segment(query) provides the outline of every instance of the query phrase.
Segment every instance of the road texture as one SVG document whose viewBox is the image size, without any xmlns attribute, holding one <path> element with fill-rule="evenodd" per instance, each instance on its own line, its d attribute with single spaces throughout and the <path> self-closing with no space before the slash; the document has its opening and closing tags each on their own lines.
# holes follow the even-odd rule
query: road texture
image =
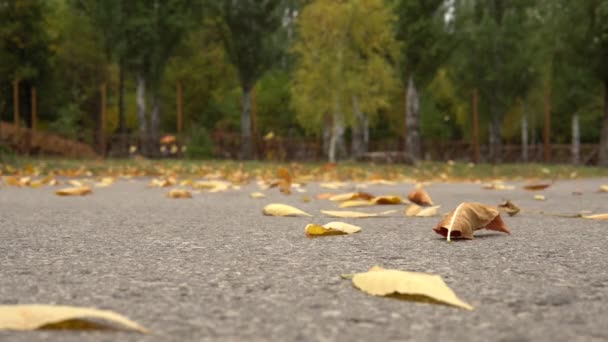
<svg viewBox="0 0 608 342">
<path fill-rule="evenodd" d="M 347 220 L 364 228 L 360 234 L 307 239 L 302 231 L 308 222 L 324 223 L 336 220 L 322 216 L 318 210 L 335 208 L 337 204 L 318 200 L 305 204 L 300 193 L 285 197 L 275 189 L 267 190 L 268 199 L 251 199 L 248 194 L 259 189 L 254 184 L 237 191 L 195 194 L 193 199 L 173 200 L 165 197 L 166 189 L 146 188 L 147 180 L 134 181 L 121 181 L 83 197 L 58 197 L 53 194 L 54 188 L 0 188 L 0 304 L 22 304 L 33 303 L 90 306 L 120 312 L 154 331 L 151 335 L 123 332 L 68 332 L 62 331 L 0 332 L 0 341 L 403 341 L 604 341 L 608 339 L 608 222 L 525 213 L 504 219 L 512 232 L 512 236 L 482 230 L 473 241 L 458 241 L 448 244 L 431 230 L 440 218 L 419 218 L 393 217 Z M 426 189 L 445 213 L 464 200 L 496 205 L 506 197 L 528 210 L 543 210 L 555 213 L 575 213 L 581 210 L 608 212 L 608 194 L 596 192 L 600 184 L 608 184 L 608 179 L 560 181 L 543 192 L 547 201 L 534 201 L 532 192 L 521 190 L 521 182 L 514 191 L 484 191 L 479 184 L 433 184 Z M 357 290 L 339 275 L 364 271 L 373 266 L 440 274 L 461 299 L 476 307 L 472 312 L 445 306 L 417 303 L 370 296 Z M 291 204 L 316 215 L 312 218 L 282 218 L 262 216 L 263 205 L 274 202 Z M 375 194 L 408 194 L 413 184 L 369 186 L 366 190 Z M 312 183 L 305 194 L 310 196 L 327 191 Z M 382 212 L 386 207 L 364 209 Z"/>
</svg>

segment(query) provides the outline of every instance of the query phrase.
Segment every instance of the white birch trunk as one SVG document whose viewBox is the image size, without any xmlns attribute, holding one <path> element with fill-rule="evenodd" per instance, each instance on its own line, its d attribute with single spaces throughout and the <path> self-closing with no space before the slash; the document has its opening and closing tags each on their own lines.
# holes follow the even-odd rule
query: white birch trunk
<svg viewBox="0 0 608 342">
<path fill-rule="evenodd" d="M 408 87 L 406 95 L 406 109 L 405 126 L 406 130 L 405 134 L 406 138 L 406 145 L 407 151 L 410 157 L 415 160 L 419 160 L 421 156 L 421 151 L 419 127 L 420 104 L 419 99 L 419 95 L 416 89 L 413 76 L 410 76 L 408 83 Z"/>
</svg>

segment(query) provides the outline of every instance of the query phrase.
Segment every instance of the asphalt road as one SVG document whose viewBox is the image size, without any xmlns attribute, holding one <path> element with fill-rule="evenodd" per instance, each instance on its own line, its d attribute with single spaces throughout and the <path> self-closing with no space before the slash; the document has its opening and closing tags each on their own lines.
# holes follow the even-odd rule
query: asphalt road
<svg viewBox="0 0 608 342">
<path fill-rule="evenodd" d="M 127 332 L 0 332 L 0 341 L 446 341 L 604 341 L 608 339 L 608 222 L 524 213 L 504 219 L 512 232 L 512 236 L 488 231 L 478 233 L 475 240 L 448 244 L 431 230 L 440 218 L 407 218 L 403 216 L 350 220 L 363 228 L 360 234 L 309 239 L 302 233 L 306 223 L 335 221 L 320 214 L 319 210 L 337 207 L 328 201 L 301 202 L 302 193 L 286 197 L 273 188 L 266 199 L 250 199 L 248 194 L 259 189 L 253 184 L 235 192 L 195 194 L 191 200 L 172 200 L 163 196 L 167 190 L 147 188 L 145 179 L 133 182 L 121 181 L 109 187 L 96 189 L 91 196 L 59 198 L 50 189 L 0 187 L 0 304 L 23 304 L 34 303 L 91 306 L 120 312 L 154 331 L 148 336 Z M 533 193 L 521 189 L 510 191 L 484 191 L 479 184 L 434 184 L 426 189 L 446 213 L 463 201 L 477 201 L 494 205 L 508 197 L 525 209 L 571 214 L 583 210 L 608 213 L 608 194 L 596 192 L 600 184 L 608 184 L 608 179 L 560 181 L 542 193 L 548 198 L 543 202 L 532 200 Z M 364 271 L 376 264 L 389 268 L 440 274 L 458 296 L 476 308 L 472 312 L 445 306 L 425 304 L 369 296 L 356 289 L 340 274 Z M 271 202 L 289 203 L 316 215 L 312 218 L 281 218 L 262 216 L 261 208 Z M 370 186 L 367 191 L 377 194 L 407 194 L 413 187 L 412 183 L 389 186 Z M 308 197 L 324 191 L 314 184 L 308 186 Z M 387 208 L 370 208 L 372 212 Z"/>
</svg>

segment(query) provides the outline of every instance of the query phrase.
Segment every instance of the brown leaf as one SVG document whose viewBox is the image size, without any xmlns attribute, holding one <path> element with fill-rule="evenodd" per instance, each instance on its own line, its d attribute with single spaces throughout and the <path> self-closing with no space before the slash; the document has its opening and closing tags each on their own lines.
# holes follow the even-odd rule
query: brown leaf
<svg viewBox="0 0 608 342">
<path fill-rule="evenodd" d="M 434 229 L 435 232 L 446 237 L 447 241 L 451 241 L 451 236 L 458 238 L 473 239 L 473 232 L 482 229 L 494 230 L 510 234 L 509 230 L 502 220 L 497 209 L 483 204 L 477 203 L 463 202 L 456 209 L 448 214 L 444 219 L 440 221 Z"/>
<path fill-rule="evenodd" d="M 339 202 L 355 200 L 370 200 L 375 197 L 374 196 L 368 193 L 362 192 L 352 192 L 350 193 L 340 194 L 329 197 L 330 202 L 331 201 L 339 201 Z"/>
<path fill-rule="evenodd" d="M 520 208 L 510 201 L 508 200 L 498 206 L 499 210 L 501 210 L 505 212 L 510 216 L 514 216 L 518 214 L 520 212 Z"/>
<path fill-rule="evenodd" d="M 532 183 L 524 186 L 523 189 L 531 191 L 538 191 L 543 190 L 551 186 L 553 184 L 551 183 Z"/>
<path fill-rule="evenodd" d="M 288 169 L 284 167 L 278 169 L 277 174 L 278 179 L 279 177 L 278 186 L 279 188 L 281 193 L 287 194 L 291 194 L 292 178 L 290 173 Z"/>
<path fill-rule="evenodd" d="M 402 204 L 403 200 L 398 196 L 378 196 L 370 200 L 370 203 L 374 205 L 391 205 Z"/>
<path fill-rule="evenodd" d="M 82 196 L 87 195 L 92 193 L 92 191 L 90 187 L 86 186 L 81 186 L 79 187 L 74 187 L 61 189 L 57 191 L 56 190 L 56 195 L 63 196 Z"/>
<path fill-rule="evenodd" d="M 427 192 L 422 188 L 418 188 L 410 193 L 407 198 L 412 202 L 418 205 L 425 206 L 429 205 L 433 205 L 433 202 Z"/>
<path fill-rule="evenodd" d="M 183 189 L 173 189 L 168 192 L 167 197 L 175 199 L 190 198 L 192 198 L 192 195 L 190 191 Z"/>
</svg>

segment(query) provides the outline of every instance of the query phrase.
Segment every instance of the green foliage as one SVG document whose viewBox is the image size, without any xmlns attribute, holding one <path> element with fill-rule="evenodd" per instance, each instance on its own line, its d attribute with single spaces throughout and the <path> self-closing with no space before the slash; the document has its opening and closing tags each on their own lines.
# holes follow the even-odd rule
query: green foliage
<svg viewBox="0 0 608 342">
<path fill-rule="evenodd" d="M 190 140 L 187 146 L 186 157 L 190 159 L 202 159 L 211 158 L 213 155 L 213 144 L 210 136 L 208 132 L 204 127 L 200 126 L 192 126 L 189 133 Z"/>
</svg>

